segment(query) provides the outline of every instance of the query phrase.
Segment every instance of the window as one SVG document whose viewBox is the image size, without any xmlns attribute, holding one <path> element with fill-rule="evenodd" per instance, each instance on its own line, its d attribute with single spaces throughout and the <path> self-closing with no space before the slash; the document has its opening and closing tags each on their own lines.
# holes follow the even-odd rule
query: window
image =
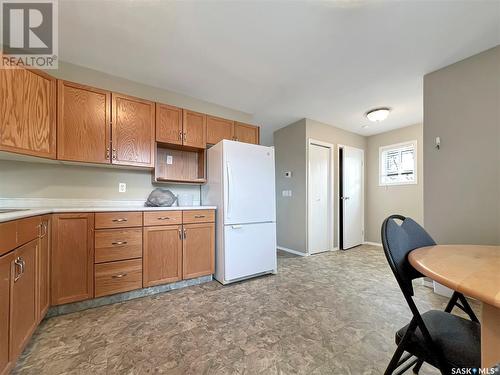
<svg viewBox="0 0 500 375">
<path fill-rule="evenodd" d="M 416 184 L 417 182 L 416 170 L 417 150 L 417 140 L 408 142 L 385 146 L 379 148 L 379 186 L 390 185 Z"/>
</svg>

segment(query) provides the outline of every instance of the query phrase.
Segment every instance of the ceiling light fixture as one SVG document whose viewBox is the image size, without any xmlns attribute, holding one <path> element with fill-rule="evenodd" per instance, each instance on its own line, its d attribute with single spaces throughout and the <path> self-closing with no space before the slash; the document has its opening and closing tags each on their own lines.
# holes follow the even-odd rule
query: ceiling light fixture
<svg viewBox="0 0 500 375">
<path fill-rule="evenodd" d="M 373 109 L 365 113 L 365 115 L 370 121 L 375 122 L 379 122 L 385 120 L 388 116 L 391 110 L 390 108 L 386 107 L 382 107 L 380 108 Z"/>
</svg>

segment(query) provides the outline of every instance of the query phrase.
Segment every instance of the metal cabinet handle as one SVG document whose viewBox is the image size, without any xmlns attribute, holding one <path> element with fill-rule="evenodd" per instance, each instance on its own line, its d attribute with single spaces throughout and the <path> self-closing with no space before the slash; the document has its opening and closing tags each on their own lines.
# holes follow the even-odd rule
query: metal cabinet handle
<svg viewBox="0 0 500 375">
<path fill-rule="evenodd" d="M 129 220 L 126 218 L 118 218 L 116 219 L 112 219 L 113 222 L 125 222 Z"/>
<path fill-rule="evenodd" d="M 195 215 L 194 218 L 204 218 L 207 216 L 203 215 Z"/>
<path fill-rule="evenodd" d="M 187 140 L 187 133 L 185 132 L 183 132 L 183 141 L 186 142 Z"/>
<path fill-rule="evenodd" d="M 183 229 L 183 239 L 186 239 L 187 238 L 187 234 L 186 229 Z"/>
<path fill-rule="evenodd" d="M 170 217 L 158 217 L 157 220 L 170 220 Z"/>
<path fill-rule="evenodd" d="M 178 231 L 179 235 L 179 239 L 182 240 L 183 238 L 182 231 L 180 228 Z"/>
<path fill-rule="evenodd" d="M 125 241 L 115 241 L 117 242 L 112 242 L 112 245 L 125 245 L 129 242 Z"/>
<path fill-rule="evenodd" d="M 121 274 L 112 275 L 112 278 L 115 279 L 123 278 L 123 277 L 127 276 L 127 273 L 119 273 Z"/>
<path fill-rule="evenodd" d="M 181 140 L 183 139 L 183 135 L 182 131 L 179 131 L 178 139 Z"/>
<path fill-rule="evenodd" d="M 14 262 L 16 269 L 19 267 L 19 273 L 16 272 L 15 275 L 14 282 L 16 282 L 21 278 L 25 271 L 25 262 L 22 257 L 17 257 Z"/>
<path fill-rule="evenodd" d="M 105 158 L 108 159 L 110 158 L 110 147 L 107 147 L 106 150 Z"/>
<path fill-rule="evenodd" d="M 112 150 L 112 159 L 115 160 L 116 160 L 117 156 L 116 155 L 116 150 L 114 147 Z"/>
</svg>

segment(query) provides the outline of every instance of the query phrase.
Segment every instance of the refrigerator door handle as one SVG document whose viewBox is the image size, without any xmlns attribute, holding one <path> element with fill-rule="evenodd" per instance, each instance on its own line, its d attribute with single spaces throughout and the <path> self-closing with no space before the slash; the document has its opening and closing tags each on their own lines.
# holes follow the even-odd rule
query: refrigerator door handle
<svg viewBox="0 0 500 375">
<path fill-rule="evenodd" d="M 241 229 L 242 227 L 242 225 L 232 225 L 232 227 L 231 225 L 232 229 Z"/>
<path fill-rule="evenodd" d="M 231 196 L 230 192 L 230 188 L 232 184 L 232 176 L 231 172 L 230 163 L 228 162 L 226 162 L 226 166 L 228 179 L 227 184 L 227 197 L 226 214 L 229 219 L 230 215 L 230 207 L 231 209 L 230 202 Z"/>
</svg>

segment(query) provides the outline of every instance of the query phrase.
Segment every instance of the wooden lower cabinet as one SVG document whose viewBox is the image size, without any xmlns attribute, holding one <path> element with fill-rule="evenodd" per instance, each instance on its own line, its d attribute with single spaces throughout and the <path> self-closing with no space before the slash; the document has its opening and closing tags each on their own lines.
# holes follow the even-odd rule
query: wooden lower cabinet
<svg viewBox="0 0 500 375">
<path fill-rule="evenodd" d="M 11 277 L 11 270 L 14 257 L 14 253 L 12 252 L 1 257 L 0 258 L 0 374 L 6 374 L 11 366 L 11 363 L 9 349 L 10 303 Z"/>
<path fill-rule="evenodd" d="M 215 223 L 201 223 L 199 224 L 187 224 L 183 226 L 183 279 L 188 279 L 213 274 L 215 270 Z"/>
<path fill-rule="evenodd" d="M 95 298 L 128 291 L 142 288 L 142 259 L 133 259 L 131 260 L 127 260 L 98 264 L 95 265 Z"/>
<path fill-rule="evenodd" d="M 35 329 L 38 323 L 38 315 L 36 309 L 36 254 L 39 246 L 38 238 L 18 248 L 14 253 L 14 262 L 12 263 L 11 276 L 10 321 L 10 358 L 14 359 L 21 353 Z"/>
<path fill-rule="evenodd" d="M 144 249 L 143 256 L 144 271 L 143 274 L 143 285 L 146 287 L 182 280 L 182 225 L 171 225 L 169 226 L 156 226 L 143 228 Z"/>
<path fill-rule="evenodd" d="M 52 242 L 51 265 L 51 305 L 57 305 L 89 299 L 93 297 L 94 290 L 93 286 L 94 254 L 94 213 L 76 213 L 74 214 L 54 214 L 52 220 Z"/>
<path fill-rule="evenodd" d="M 48 215 L 42 217 L 40 225 L 40 230 L 39 245 L 37 253 L 37 303 L 38 321 L 40 322 L 46 314 L 50 305 L 50 220 L 50 216 Z"/>
</svg>

